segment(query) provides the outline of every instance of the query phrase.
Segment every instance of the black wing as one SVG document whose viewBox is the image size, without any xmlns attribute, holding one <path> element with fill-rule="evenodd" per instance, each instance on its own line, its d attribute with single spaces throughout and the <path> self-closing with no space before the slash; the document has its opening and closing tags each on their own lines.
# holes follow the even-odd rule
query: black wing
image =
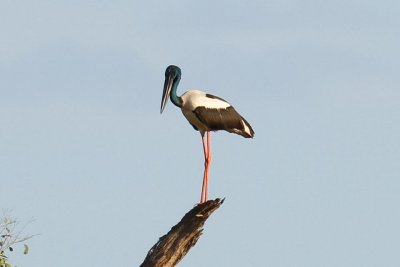
<svg viewBox="0 0 400 267">
<path fill-rule="evenodd" d="M 254 132 L 249 124 L 232 106 L 228 106 L 230 107 L 218 109 L 212 108 L 198 107 L 193 111 L 196 116 L 205 126 L 209 131 L 225 130 L 229 132 L 238 134 L 243 136 L 247 138 L 254 136 Z M 246 132 L 245 125 L 246 125 L 251 132 Z"/>
</svg>

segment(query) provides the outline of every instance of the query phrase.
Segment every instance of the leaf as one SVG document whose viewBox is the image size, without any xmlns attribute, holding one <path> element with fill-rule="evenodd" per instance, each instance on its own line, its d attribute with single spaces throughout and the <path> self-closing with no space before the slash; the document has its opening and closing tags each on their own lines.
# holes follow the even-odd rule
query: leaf
<svg viewBox="0 0 400 267">
<path fill-rule="evenodd" d="M 24 255 L 28 254 L 29 250 L 29 246 L 25 244 L 24 245 L 24 252 L 23 250 Z"/>
<path fill-rule="evenodd" d="M 10 246 L 9 249 L 12 253 L 13 249 L 12 246 L 11 248 Z"/>
</svg>

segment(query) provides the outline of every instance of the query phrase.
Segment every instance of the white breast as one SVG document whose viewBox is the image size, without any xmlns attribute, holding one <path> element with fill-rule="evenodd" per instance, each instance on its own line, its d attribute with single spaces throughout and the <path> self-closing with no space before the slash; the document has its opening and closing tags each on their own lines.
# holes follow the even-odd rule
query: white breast
<svg viewBox="0 0 400 267">
<path fill-rule="evenodd" d="M 228 106 L 232 106 L 227 102 L 217 98 L 211 98 L 206 96 L 206 93 L 203 92 L 198 90 L 190 90 L 186 92 L 181 96 L 182 102 L 182 109 L 193 111 L 194 110 L 198 107 L 204 107 L 214 109 L 220 109 L 230 107 Z"/>
<path fill-rule="evenodd" d="M 212 109 L 224 109 L 230 106 L 230 104 L 220 99 L 207 97 L 205 93 L 201 91 L 197 90 L 190 90 L 181 95 L 182 105 L 181 110 L 184 115 L 189 122 L 196 127 L 199 131 L 203 133 L 208 130 L 207 126 L 202 123 L 196 116 L 193 111 L 198 107 L 204 107 Z"/>
</svg>

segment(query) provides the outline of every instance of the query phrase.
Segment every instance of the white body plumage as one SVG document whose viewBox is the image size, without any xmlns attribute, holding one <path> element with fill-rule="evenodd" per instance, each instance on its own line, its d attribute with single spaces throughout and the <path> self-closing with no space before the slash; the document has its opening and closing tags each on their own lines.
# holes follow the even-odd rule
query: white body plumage
<svg viewBox="0 0 400 267">
<path fill-rule="evenodd" d="M 203 134 L 207 131 L 225 130 L 231 132 L 247 137 L 253 137 L 254 133 L 249 123 L 226 101 L 220 98 L 198 90 L 189 90 L 183 94 L 180 98 L 182 102 L 181 111 L 194 128 L 198 130 Z"/>
</svg>

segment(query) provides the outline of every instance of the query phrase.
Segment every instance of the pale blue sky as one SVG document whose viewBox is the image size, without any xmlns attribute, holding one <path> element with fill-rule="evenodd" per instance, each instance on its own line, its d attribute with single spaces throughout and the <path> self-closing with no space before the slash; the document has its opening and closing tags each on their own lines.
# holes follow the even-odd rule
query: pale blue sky
<svg viewBox="0 0 400 267">
<path fill-rule="evenodd" d="M 199 1 L 177 1 L 0 1 L 0 208 L 13 210 L 13 215 L 23 220 L 36 218 L 26 231 L 41 234 L 30 241 L 31 253 L 26 257 L 15 251 L 9 259 L 19 266 L 42 267 L 93 266 L 139 266 L 152 245 L 198 201 L 200 196 L 203 160 L 200 136 L 186 121 L 179 110 L 169 103 L 161 116 L 159 112 L 165 68 L 170 64 L 180 65 L 183 74 L 178 94 L 194 87 L 227 99 L 253 126 L 257 136 L 252 140 L 224 132 L 212 134 L 213 162 L 211 166 L 210 197 L 226 197 L 226 202 L 207 222 L 203 237 L 179 265 L 192 267 L 215 266 L 305 266 L 400 266 L 400 213 L 400 88 L 400 25 L 398 1 Z"/>
</svg>

